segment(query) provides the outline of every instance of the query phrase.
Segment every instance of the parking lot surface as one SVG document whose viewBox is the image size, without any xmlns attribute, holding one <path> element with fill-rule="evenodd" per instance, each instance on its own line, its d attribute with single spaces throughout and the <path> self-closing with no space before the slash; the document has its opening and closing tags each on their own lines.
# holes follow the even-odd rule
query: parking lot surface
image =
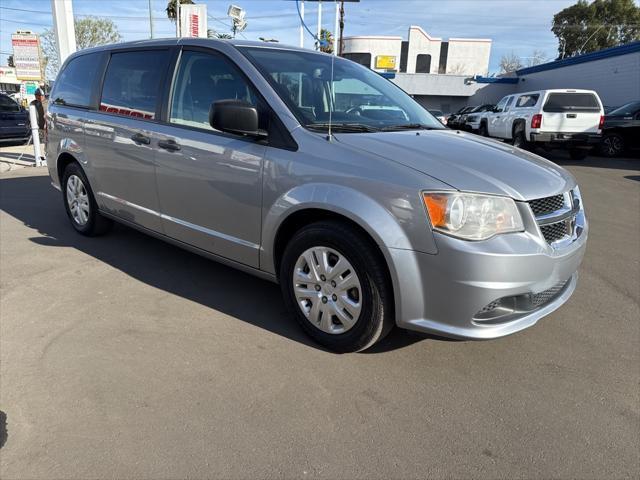
<svg viewBox="0 0 640 480">
<path fill-rule="evenodd" d="M 335 355 L 313 345 L 285 312 L 277 286 L 204 259 L 119 225 L 102 238 L 84 238 L 74 232 L 65 215 L 59 192 L 50 187 L 45 168 L 25 168 L 0 175 L 0 361 L 0 434 L 0 475 L 3 479 L 100 478 L 497 478 L 638 478 L 640 463 L 640 160 L 608 160 L 595 157 L 572 163 L 559 156 L 556 160 L 574 172 L 580 184 L 592 230 L 577 292 L 566 305 L 530 329 L 510 337 L 486 342 L 459 342 L 395 331 L 375 349 L 361 354 Z"/>
</svg>

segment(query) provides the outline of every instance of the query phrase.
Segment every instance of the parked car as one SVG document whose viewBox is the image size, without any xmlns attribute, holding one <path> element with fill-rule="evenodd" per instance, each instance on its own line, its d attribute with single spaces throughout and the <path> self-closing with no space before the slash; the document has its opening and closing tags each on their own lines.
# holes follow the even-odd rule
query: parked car
<svg viewBox="0 0 640 480">
<path fill-rule="evenodd" d="M 484 113 L 492 111 L 496 106 L 493 104 L 484 104 L 474 108 L 468 113 L 463 115 L 460 120 L 463 130 L 476 133 L 475 132 L 479 131 L 481 118 L 485 118 Z"/>
<path fill-rule="evenodd" d="M 456 112 L 448 117 L 446 124 L 449 128 L 455 129 L 460 128 L 461 124 L 461 117 L 475 108 L 475 106 L 468 106 L 460 109 Z"/>
<path fill-rule="evenodd" d="M 604 120 L 603 106 L 596 92 L 588 90 L 558 89 L 527 92 L 505 96 L 496 106 L 493 111 L 487 114 L 481 121 L 480 134 L 510 141 L 514 146 L 523 147 L 538 145 L 548 148 L 563 148 L 568 149 L 572 159 L 582 159 L 587 156 L 590 148 L 599 144 Z"/>
<path fill-rule="evenodd" d="M 446 122 L 447 120 L 445 116 L 442 111 L 438 110 L 429 110 L 430 113 L 439 121 L 444 125 L 446 125 Z"/>
<path fill-rule="evenodd" d="M 600 151 L 602 155 L 609 157 L 616 157 L 621 155 L 626 151 L 640 149 L 640 101 L 635 101 L 624 105 L 616 109 L 605 115 L 602 141 L 600 145 Z"/>
<path fill-rule="evenodd" d="M 5 141 L 25 141 L 29 138 L 30 132 L 30 125 L 28 112 L 23 108 L 14 100 L 8 95 L 4 94 L 0 94 L 0 140 Z"/>
<path fill-rule="evenodd" d="M 280 284 L 284 300 L 301 327 L 317 342 L 339 352 L 364 350 L 383 338 L 394 326 L 458 338 L 485 339 L 500 337 L 527 328 L 563 304 L 574 291 L 587 240 L 587 223 L 578 185 L 572 174 L 534 154 L 463 132 L 448 130 L 421 106 L 381 76 L 354 62 L 317 52 L 253 42 L 182 38 L 117 44 L 78 51 L 65 61 L 51 94 L 47 156 L 52 184 L 62 191 L 61 198 L 71 224 L 78 233 L 89 236 L 105 233 L 114 220 L 196 253 Z M 404 120 L 381 114 L 401 110 Z M 256 292 L 246 290 L 247 303 Z"/>
</svg>

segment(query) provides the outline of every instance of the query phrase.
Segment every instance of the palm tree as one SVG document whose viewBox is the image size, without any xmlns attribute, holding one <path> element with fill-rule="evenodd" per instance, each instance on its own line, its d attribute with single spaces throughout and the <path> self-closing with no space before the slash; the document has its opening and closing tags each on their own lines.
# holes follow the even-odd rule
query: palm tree
<svg viewBox="0 0 640 480">
<path fill-rule="evenodd" d="M 178 0 L 169 0 L 167 4 L 166 12 L 167 16 L 170 20 L 175 22 L 177 15 L 177 8 Z M 181 4 L 194 4 L 194 0 L 179 0 Z"/>
<path fill-rule="evenodd" d="M 329 30 L 325 29 L 321 29 L 320 38 L 321 41 L 320 50 L 325 53 L 329 53 L 329 54 L 333 53 L 333 47 L 334 41 L 333 34 Z"/>
</svg>

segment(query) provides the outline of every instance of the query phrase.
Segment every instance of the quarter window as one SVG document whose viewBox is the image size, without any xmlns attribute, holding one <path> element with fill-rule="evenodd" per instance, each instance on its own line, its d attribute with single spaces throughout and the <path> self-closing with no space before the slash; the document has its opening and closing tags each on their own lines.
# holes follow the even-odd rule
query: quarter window
<svg viewBox="0 0 640 480">
<path fill-rule="evenodd" d="M 99 110 L 110 113 L 144 119 L 155 119 L 157 103 L 160 93 L 161 83 L 167 69 L 169 58 L 169 50 L 150 50 L 146 51 L 121 52 L 112 54 L 106 73 Z"/>
<path fill-rule="evenodd" d="M 79 56 L 72 59 L 60 74 L 54 85 L 54 89 L 51 95 L 54 103 L 79 107 L 91 107 L 91 102 L 92 90 L 94 85 L 100 64 L 100 54 L 94 53 Z"/>
<path fill-rule="evenodd" d="M 209 121 L 209 112 L 212 104 L 218 101 L 231 99 L 242 100 L 257 107 L 257 97 L 237 68 L 222 56 L 212 54 L 190 51 L 184 51 L 181 57 L 177 75 L 173 86 L 170 119 L 171 123 L 180 124 L 212 130 Z"/>
</svg>

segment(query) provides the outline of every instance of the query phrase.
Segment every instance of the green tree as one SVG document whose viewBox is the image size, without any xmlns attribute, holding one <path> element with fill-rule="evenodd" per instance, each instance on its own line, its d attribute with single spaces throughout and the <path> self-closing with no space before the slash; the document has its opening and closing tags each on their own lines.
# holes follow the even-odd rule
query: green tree
<svg viewBox="0 0 640 480">
<path fill-rule="evenodd" d="M 171 21 L 175 22 L 177 17 L 177 10 L 178 0 L 169 0 L 167 4 L 166 10 L 167 16 Z M 194 0 L 180 0 L 180 4 L 194 4 Z"/>
<path fill-rule="evenodd" d="M 552 30 L 558 39 L 558 59 L 560 59 L 619 45 L 640 39 L 640 7 L 635 4 L 634 0 L 595 0 L 590 3 L 586 0 L 579 0 L 576 4 L 561 11 L 554 16 Z"/>
<path fill-rule="evenodd" d="M 80 50 L 101 45 L 116 43 L 122 40 L 122 36 L 118 31 L 117 27 L 112 20 L 98 17 L 87 17 L 82 19 L 75 19 L 74 24 L 77 50 Z M 53 29 L 46 29 L 41 36 L 41 42 L 44 58 L 46 78 L 55 78 L 60 67 L 59 63 L 56 36 Z"/>
<path fill-rule="evenodd" d="M 321 29 L 320 38 L 321 41 L 326 42 L 326 44 L 319 47 L 322 52 L 331 54 L 334 50 L 334 41 L 333 34 L 329 30 L 325 29 Z"/>
</svg>

